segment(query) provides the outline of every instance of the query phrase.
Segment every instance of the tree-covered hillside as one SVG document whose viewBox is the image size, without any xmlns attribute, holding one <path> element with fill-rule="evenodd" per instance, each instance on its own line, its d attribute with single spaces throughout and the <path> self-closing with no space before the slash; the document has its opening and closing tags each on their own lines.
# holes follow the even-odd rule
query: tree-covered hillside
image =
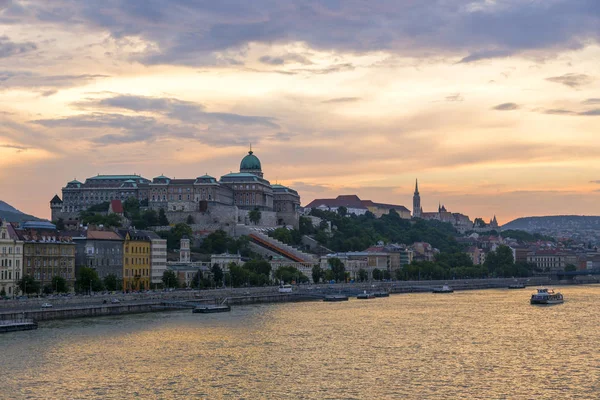
<svg viewBox="0 0 600 400">
<path fill-rule="evenodd" d="M 314 228 L 307 224 L 301 224 L 301 234 L 312 234 L 316 240 L 326 247 L 336 251 L 361 251 L 380 241 L 390 243 L 411 244 L 415 242 L 426 242 L 443 252 L 452 253 L 462 250 L 455 239 L 456 231 L 450 224 L 433 221 L 418 220 L 412 221 L 403 219 L 394 211 L 377 219 L 371 212 L 361 216 L 352 215 L 346 216 L 333 212 L 312 210 L 311 215 L 318 217 L 325 221 L 331 222 L 332 230 L 330 234 L 326 231 L 327 224 L 323 222 L 319 228 Z"/>
</svg>

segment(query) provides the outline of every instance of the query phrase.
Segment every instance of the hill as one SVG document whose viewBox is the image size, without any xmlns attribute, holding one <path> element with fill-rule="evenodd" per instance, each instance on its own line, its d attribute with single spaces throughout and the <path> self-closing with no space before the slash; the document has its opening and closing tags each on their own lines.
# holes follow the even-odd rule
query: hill
<svg viewBox="0 0 600 400">
<path fill-rule="evenodd" d="M 512 221 L 502 226 L 502 230 L 520 230 L 532 232 L 543 231 L 582 230 L 596 230 L 600 231 L 600 216 L 588 216 L 566 215 L 562 215 L 558 216 L 524 217 Z"/>
<path fill-rule="evenodd" d="M 5 220 L 11 222 L 38 221 L 44 220 L 34 216 L 26 214 L 22 212 L 5 202 L 0 200 L 0 219 Z"/>
</svg>

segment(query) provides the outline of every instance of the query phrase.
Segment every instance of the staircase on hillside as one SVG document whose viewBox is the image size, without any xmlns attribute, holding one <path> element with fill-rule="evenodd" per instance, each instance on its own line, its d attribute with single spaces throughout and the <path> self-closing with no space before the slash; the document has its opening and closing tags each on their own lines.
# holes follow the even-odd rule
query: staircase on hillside
<svg viewBox="0 0 600 400">
<path fill-rule="evenodd" d="M 251 241 L 256 244 L 280 255 L 296 262 L 311 263 L 315 263 L 318 261 L 316 256 L 301 251 L 280 241 L 270 237 L 262 232 L 254 231 L 248 234 Z"/>
</svg>

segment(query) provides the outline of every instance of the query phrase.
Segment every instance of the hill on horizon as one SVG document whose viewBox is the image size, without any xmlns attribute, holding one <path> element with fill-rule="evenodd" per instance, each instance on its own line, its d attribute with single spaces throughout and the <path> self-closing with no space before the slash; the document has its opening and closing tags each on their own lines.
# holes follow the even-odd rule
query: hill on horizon
<svg viewBox="0 0 600 400">
<path fill-rule="evenodd" d="M 0 201 L 0 219 L 5 220 L 9 222 L 14 222 L 18 223 L 28 221 L 43 221 L 43 219 L 24 213 L 7 203 L 1 200 Z"/>
<path fill-rule="evenodd" d="M 520 230 L 533 232 L 537 231 L 556 230 L 600 230 L 600 216 L 570 215 L 558 215 L 554 216 L 546 216 L 524 217 L 516 219 L 506 224 L 501 227 L 502 230 Z"/>
</svg>

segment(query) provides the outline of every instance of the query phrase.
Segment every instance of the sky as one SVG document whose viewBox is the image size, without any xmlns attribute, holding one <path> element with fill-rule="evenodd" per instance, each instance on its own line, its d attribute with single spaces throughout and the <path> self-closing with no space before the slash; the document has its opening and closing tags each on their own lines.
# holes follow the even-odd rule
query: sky
<svg viewBox="0 0 600 400">
<path fill-rule="evenodd" d="M 49 218 L 49 201 L 68 181 L 103 174 L 139 174 L 148 178 L 160 175 L 191 179 L 206 173 L 218 177 L 237 169 L 250 144 L 262 163 L 266 179 L 298 189 L 304 206 L 315 199 L 355 193 L 364 199 L 412 207 L 413 184 L 418 177 L 423 211 L 434 211 L 441 202 L 449 210 L 488 220 L 495 214 L 501 224 L 521 216 L 569 214 L 599 215 L 600 207 L 600 0 L 219 0 L 0 0 L 0 199 L 25 212 Z"/>
</svg>

